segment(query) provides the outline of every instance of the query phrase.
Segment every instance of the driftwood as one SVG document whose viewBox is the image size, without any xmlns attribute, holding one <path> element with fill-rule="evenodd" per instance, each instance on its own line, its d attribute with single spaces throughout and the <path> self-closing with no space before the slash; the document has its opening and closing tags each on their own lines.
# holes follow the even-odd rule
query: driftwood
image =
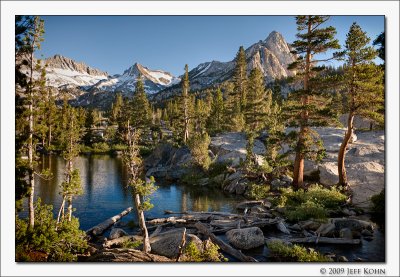
<svg viewBox="0 0 400 277">
<path fill-rule="evenodd" d="M 119 245 L 125 242 L 130 240 L 134 241 L 137 240 L 141 241 L 143 238 L 142 236 L 134 235 L 127 235 L 129 236 L 125 236 L 117 238 L 112 240 L 108 240 L 104 242 L 102 246 L 105 248 L 107 248 L 115 245 Z"/>
<path fill-rule="evenodd" d="M 323 244 L 350 244 L 354 245 L 362 243 L 360 239 L 354 239 L 336 238 L 322 237 L 312 236 L 314 237 L 299 238 L 289 239 L 288 241 L 292 243 L 305 243 L 305 244 L 309 243 L 313 243 L 318 244 L 318 243 Z"/>
<path fill-rule="evenodd" d="M 179 251 L 176 259 L 176 263 L 177 261 L 178 263 L 181 256 L 183 253 L 184 247 L 186 243 L 186 228 L 184 228 L 182 236 L 181 243 L 179 246 Z"/>
<path fill-rule="evenodd" d="M 239 260 L 243 262 L 257 262 L 257 260 L 249 256 L 244 255 L 241 251 L 235 249 L 224 242 L 220 239 L 215 236 L 205 225 L 199 222 L 198 221 L 195 225 L 199 232 L 209 237 L 213 243 L 217 244 L 221 249 L 223 251 L 231 255 Z"/>
<path fill-rule="evenodd" d="M 161 226 L 157 226 L 157 228 L 155 230 L 149 237 L 150 238 L 157 236 L 162 230 L 163 227 Z"/>
<path fill-rule="evenodd" d="M 132 211 L 132 209 L 134 208 L 130 207 L 123 211 L 119 214 L 112 217 L 97 225 L 86 231 L 86 234 L 91 235 L 97 236 L 102 234 L 104 231 L 110 227 L 124 216 L 128 214 Z"/>
<path fill-rule="evenodd" d="M 145 222 L 148 224 L 153 225 L 167 223 L 173 223 L 171 224 L 180 223 L 186 223 L 186 220 L 181 218 L 175 217 L 170 217 L 166 218 L 156 218 Z"/>
<path fill-rule="evenodd" d="M 105 249 L 90 257 L 85 261 L 92 262 L 172 262 L 174 261 L 166 257 L 153 254 L 145 253 L 141 251 L 132 249 L 125 249 L 115 248 L 113 249 Z"/>
</svg>

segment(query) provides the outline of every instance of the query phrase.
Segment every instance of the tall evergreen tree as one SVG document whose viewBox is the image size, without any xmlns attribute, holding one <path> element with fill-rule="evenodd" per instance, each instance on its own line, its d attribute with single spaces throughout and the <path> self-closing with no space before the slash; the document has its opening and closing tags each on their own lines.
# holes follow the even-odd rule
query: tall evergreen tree
<svg viewBox="0 0 400 277">
<path fill-rule="evenodd" d="M 246 124 L 246 133 L 256 133 L 265 127 L 265 124 L 272 101 L 272 94 L 271 90 L 265 90 L 264 77 L 262 73 L 259 68 L 254 68 L 251 72 L 249 77 L 249 81 L 246 105 L 244 112 Z"/>
<path fill-rule="evenodd" d="M 33 135 L 35 131 L 34 126 L 36 106 L 35 105 L 35 100 L 38 90 L 34 79 L 35 63 L 34 52 L 39 49 L 42 41 L 43 41 L 44 29 L 44 22 L 39 16 L 34 16 L 32 20 L 32 24 L 25 34 L 22 48 L 26 49 L 28 72 L 28 80 L 25 92 L 27 101 L 28 133 L 27 150 L 28 148 L 28 165 L 29 171 L 28 180 L 30 188 L 29 191 L 29 227 L 34 228 L 34 191 L 35 187 L 34 180 L 34 159 L 35 151 Z"/>
<path fill-rule="evenodd" d="M 138 143 L 140 135 L 140 130 L 132 131 L 128 120 L 126 130 L 127 130 L 126 141 L 128 147 L 126 151 L 124 151 L 123 160 L 127 168 L 129 177 L 128 183 L 132 190 L 134 197 L 135 205 L 139 222 L 139 225 L 142 231 L 143 239 L 143 251 L 148 254 L 151 250 L 149 238 L 144 215 L 144 211 L 151 209 L 153 206 L 149 201 L 149 195 L 153 193 L 157 189 L 154 185 L 154 180 L 152 179 L 147 181 L 143 180 L 143 162 L 140 156 Z"/>
<path fill-rule="evenodd" d="M 28 117 L 27 101 L 27 97 L 28 75 L 21 70 L 23 66 L 27 66 L 28 62 L 30 45 L 27 44 L 25 38 L 28 34 L 29 31 L 33 29 L 34 20 L 34 16 L 15 16 L 15 82 L 16 86 L 15 101 L 15 117 L 16 121 L 15 126 L 16 127 L 15 140 L 16 176 L 16 192 L 15 196 L 16 204 L 16 211 L 22 209 L 22 199 L 28 196 L 30 184 L 26 178 L 29 174 L 29 165 L 26 160 L 22 158 L 26 149 L 26 145 L 29 137 L 27 117 Z"/>
<path fill-rule="evenodd" d="M 378 46 L 378 56 L 383 60 L 385 60 L 385 32 L 383 32 L 373 41 L 373 45 Z"/>
<path fill-rule="evenodd" d="M 114 103 L 112 105 L 110 113 L 110 120 L 112 124 L 118 124 L 118 118 L 122 115 L 120 114 L 125 111 L 122 110 L 123 106 L 123 97 L 121 93 L 117 93 L 115 99 Z"/>
<path fill-rule="evenodd" d="M 210 116 L 208 119 L 208 128 L 210 131 L 210 133 L 217 133 L 223 131 L 225 107 L 222 91 L 219 87 L 215 92 L 213 97 L 211 101 L 211 107 Z"/>
<path fill-rule="evenodd" d="M 347 35 L 345 46 L 346 60 L 344 78 L 346 91 L 346 95 L 348 100 L 347 107 L 348 116 L 347 123 L 347 131 L 344 137 L 339 151 L 338 160 L 339 186 L 347 187 L 348 183 L 345 165 L 345 159 L 346 149 L 352 135 L 354 126 L 353 125 L 354 115 L 360 115 L 378 121 L 383 121 L 383 115 L 378 112 L 384 105 L 384 88 L 382 83 L 383 69 L 372 62 L 378 54 L 371 46 L 368 46 L 370 39 L 357 23 L 353 23 Z"/>
<path fill-rule="evenodd" d="M 194 107 L 194 113 L 193 120 L 194 128 L 194 132 L 198 133 L 202 133 L 204 132 L 206 128 L 206 124 L 210 111 L 210 107 L 206 105 L 206 102 L 202 99 L 197 99 L 193 96 L 193 101 L 195 102 Z"/>
<path fill-rule="evenodd" d="M 65 179 L 61 186 L 62 186 L 62 192 L 63 200 L 58 214 L 57 223 L 60 223 L 61 215 L 64 220 L 65 208 L 65 204 L 67 200 L 68 206 L 67 210 L 68 216 L 67 218 L 70 222 L 72 218 L 72 202 L 74 196 L 82 194 L 81 182 L 78 169 L 74 169 L 74 159 L 78 156 L 79 152 L 79 142 L 81 138 L 82 134 L 82 129 L 78 121 L 78 118 L 76 110 L 68 105 L 67 104 L 65 117 L 67 120 L 66 127 L 64 130 L 62 138 L 62 155 L 66 163 L 65 174 Z"/>
<path fill-rule="evenodd" d="M 185 67 L 185 71 L 184 76 L 182 80 L 182 96 L 183 122 L 183 142 L 186 144 L 189 138 L 190 134 L 190 121 L 189 100 L 190 102 L 189 91 L 190 87 L 189 86 L 189 81 L 188 66 L 186 63 Z"/>
<path fill-rule="evenodd" d="M 234 87 L 228 90 L 227 91 L 227 103 L 226 107 L 229 120 L 230 124 L 230 129 L 234 131 L 242 131 L 244 127 L 245 123 L 244 114 L 243 112 L 246 105 L 247 91 L 247 67 L 245 53 L 243 46 L 241 46 L 235 58 L 236 64 L 235 72 L 233 77 L 233 81 Z"/>
<path fill-rule="evenodd" d="M 144 130 L 150 127 L 152 119 L 152 114 L 151 107 L 146 95 L 141 75 L 139 75 L 135 86 L 135 91 L 132 100 L 132 116 L 131 118 L 132 126 L 143 131 Z"/>
<path fill-rule="evenodd" d="M 329 16 L 317 16 L 307 15 L 296 17 L 297 29 L 299 31 L 296 35 L 298 39 L 292 44 L 295 50 L 293 52 L 298 55 L 297 61 L 289 65 L 289 69 L 297 71 L 297 76 L 302 78 L 302 89 L 301 89 L 290 94 L 291 101 L 287 103 L 289 108 L 287 110 L 294 121 L 300 128 L 295 149 L 296 153 L 294 165 L 294 179 L 293 184 L 296 189 L 303 185 L 304 158 L 318 158 L 323 151 L 322 147 L 319 147 L 319 151 L 316 153 L 312 150 L 315 145 L 323 146 L 317 133 L 311 130 L 310 126 L 323 124 L 323 121 L 327 119 L 327 111 L 323 105 L 324 101 L 321 97 L 321 93 L 316 80 L 317 72 L 321 73 L 321 68 L 317 66 L 318 62 L 325 61 L 336 58 L 336 55 L 322 60 L 317 58 L 318 54 L 324 53 L 331 49 L 340 49 L 338 42 L 334 37 L 337 32 L 333 26 L 321 27 L 329 18 Z"/>
</svg>

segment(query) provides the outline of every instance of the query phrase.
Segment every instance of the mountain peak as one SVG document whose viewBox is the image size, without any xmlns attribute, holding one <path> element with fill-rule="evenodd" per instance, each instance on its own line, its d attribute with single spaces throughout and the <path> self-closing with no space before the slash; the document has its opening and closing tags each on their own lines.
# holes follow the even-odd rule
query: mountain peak
<svg viewBox="0 0 400 277">
<path fill-rule="evenodd" d="M 276 31 L 272 31 L 265 40 L 266 43 L 271 42 L 277 42 L 281 41 L 285 42 L 285 40 L 282 34 Z"/>
</svg>

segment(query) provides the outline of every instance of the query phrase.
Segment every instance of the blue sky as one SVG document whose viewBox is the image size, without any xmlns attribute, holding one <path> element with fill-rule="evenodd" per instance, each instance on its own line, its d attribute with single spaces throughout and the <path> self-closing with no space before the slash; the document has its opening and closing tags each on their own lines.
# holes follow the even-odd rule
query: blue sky
<svg viewBox="0 0 400 277">
<path fill-rule="evenodd" d="M 238 49 L 242 45 L 246 48 L 254 43 L 265 39 L 271 31 L 279 31 L 289 43 L 293 42 L 297 31 L 294 16 L 43 16 L 45 23 L 45 40 L 42 44 L 42 49 L 36 54 L 45 58 L 56 54 L 60 54 L 78 61 L 82 61 L 93 67 L 106 71 L 110 74 L 122 73 L 126 69 L 136 62 L 153 69 L 160 69 L 168 71 L 177 76 L 181 75 L 186 62 L 190 69 L 203 62 L 215 60 L 228 61 L 233 59 Z M 373 41 L 384 29 L 384 16 L 332 16 L 327 24 L 334 26 L 337 30 L 337 37 L 342 46 L 352 22 L 357 22 Z"/>
</svg>

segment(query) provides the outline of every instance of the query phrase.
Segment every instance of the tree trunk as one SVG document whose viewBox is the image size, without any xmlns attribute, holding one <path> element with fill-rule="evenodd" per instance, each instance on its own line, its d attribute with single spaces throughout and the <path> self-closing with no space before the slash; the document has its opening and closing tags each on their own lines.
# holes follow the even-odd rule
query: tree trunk
<svg viewBox="0 0 400 277">
<path fill-rule="evenodd" d="M 312 39 L 308 38 L 308 45 L 305 57 L 306 59 L 305 63 L 304 86 L 304 91 L 306 95 L 302 97 L 303 112 L 301 112 L 300 125 L 300 129 L 298 141 L 294 166 L 294 171 L 293 186 L 296 190 L 303 186 L 304 169 L 304 156 L 303 152 L 304 143 L 304 139 L 306 131 L 306 127 L 308 124 L 308 119 L 309 115 L 307 109 L 304 107 L 309 104 L 310 100 L 308 95 L 310 74 L 311 62 L 311 40 Z M 310 15 L 309 17 L 308 30 L 308 34 L 310 34 L 312 25 L 311 27 Z"/>
<path fill-rule="evenodd" d="M 142 209 L 141 208 L 141 202 L 139 194 L 135 194 L 135 204 L 137 212 L 140 228 L 141 228 L 143 236 L 143 250 L 145 253 L 149 253 L 151 250 L 151 249 L 148 232 L 146 226 L 145 218 L 144 217 L 144 213 Z"/>
<path fill-rule="evenodd" d="M 29 196 L 29 227 L 32 228 L 34 227 L 34 177 L 33 156 L 34 152 L 33 147 L 33 133 L 34 129 L 33 124 L 34 120 L 33 113 L 33 49 L 32 49 L 30 57 L 30 73 L 29 96 L 29 129 L 28 150 L 29 172 L 29 183 L 30 187 Z"/>
<path fill-rule="evenodd" d="M 52 135 L 52 130 L 51 126 L 49 126 L 48 137 L 48 147 L 49 149 L 51 145 Z"/>
<path fill-rule="evenodd" d="M 61 207 L 60 205 L 60 209 L 58 213 L 57 220 L 57 225 L 60 221 L 61 214 L 64 209 L 66 196 L 64 196 L 62 202 Z"/>
<path fill-rule="evenodd" d="M 124 216 L 128 214 L 134 208 L 130 207 L 125 210 L 121 212 L 121 213 L 110 218 L 93 227 L 86 231 L 87 234 L 90 235 L 92 234 L 96 236 L 101 234 L 112 225 L 122 218 Z"/>
<path fill-rule="evenodd" d="M 348 187 L 347 175 L 346 173 L 345 162 L 345 158 L 346 150 L 352 135 L 353 131 L 353 127 L 354 113 L 350 111 L 348 118 L 348 122 L 347 131 L 344 137 L 339 151 L 338 158 L 338 166 L 339 182 L 339 186 L 346 188 Z"/>
<path fill-rule="evenodd" d="M 298 140 L 296 153 L 294 165 L 294 170 L 293 174 L 294 174 L 293 182 L 293 186 L 295 190 L 300 189 L 303 185 L 304 165 L 304 156 L 302 152 L 303 144 L 303 136 L 304 134 L 303 127 L 302 125 L 299 134 L 299 138 Z"/>
<path fill-rule="evenodd" d="M 68 221 L 70 222 L 72 218 L 72 196 L 68 196 Z"/>
</svg>

